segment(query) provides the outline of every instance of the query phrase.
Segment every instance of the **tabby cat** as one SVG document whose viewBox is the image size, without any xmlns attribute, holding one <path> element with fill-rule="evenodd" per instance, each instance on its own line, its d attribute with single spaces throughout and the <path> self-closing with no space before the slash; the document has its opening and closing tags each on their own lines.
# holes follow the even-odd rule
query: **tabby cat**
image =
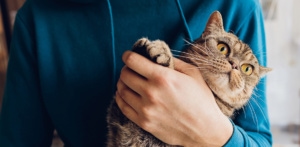
<svg viewBox="0 0 300 147">
<path fill-rule="evenodd" d="M 260 66 L 250 47 L 237 38 L 234 34 L 225 32 L 223 25 L 222 15 L 216 10 L 210 17 L 207 23 L 205 30 L 200 38 L 190 44 L 188 48 L 183 53 L 182 51 L 181 59 L 196 66 L 200 70 L 205 81 L 212 91 L 219 107 L 224 114 L 229 117 L 233 116 L 235 110 L 242 108 L 247 102 L 251 96 L 253 90 L 259 81 L 260 78 L 271 69 Z M 149 133 L 140 128 L 135 124 L 126 118 L 119 109 L 114 99 L 108 110 L 107 120 L 109 132 L 107 146 L 110 147 L 169 147 L 173 146 L 164 143 Z M 170 68 L 174 68 L 172 56 L 170 49 L 166 43 L 160 40 L 152 41 L 145 38 L 141 38 L 135 43 L 132 50 L 139 53 L 150 59 L 154 62 Z"/>
</svg>

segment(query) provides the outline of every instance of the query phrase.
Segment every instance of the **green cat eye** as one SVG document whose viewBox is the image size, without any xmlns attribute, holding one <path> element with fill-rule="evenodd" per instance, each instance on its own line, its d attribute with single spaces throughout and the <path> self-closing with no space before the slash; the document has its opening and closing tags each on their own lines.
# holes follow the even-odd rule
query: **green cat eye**
<svg viewBox="0 0 300 147">
<path fill-rule="evenodd" d="M 242 72 L 246 74 L 247 75 L 251 75 L 253 71 L 253 66 L 249 64 L 243 64 L 241 67 Z"/>
<path fill-rule="evenodd" d="M 224 55 L 227 56 L 229 53 L 229 47 L 226 45 L 228 44 L 220 43 L 217 45 L 218 50 Z"/>
</svg>

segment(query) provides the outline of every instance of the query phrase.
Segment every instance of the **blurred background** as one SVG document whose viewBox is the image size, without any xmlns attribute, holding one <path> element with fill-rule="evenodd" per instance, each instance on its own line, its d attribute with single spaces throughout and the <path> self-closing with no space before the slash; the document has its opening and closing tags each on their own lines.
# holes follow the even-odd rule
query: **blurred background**
<svg viewBox="0 0 300 147">
<path fill-rule="evenodd" d="M 274 147 L 300 147 L 300 77 L 300 16 L 300 0 L 260 0 L 264 12 L 267 46 L 267 54 L 265 54 L 268 58 L 268 66 L 274 69 L 267 77 L 267 94 L 269 110 L 269 114 L 274 142 Z M 25 0 L 0 0 L 1 9 L 0 14 L 0 112 L 1 110 L 3 92 L 8 58 L 9 58 L 9 44 L 11 37 L 14 19 L 17 11 L 23 4 Z M 60 147 L 64 145 L 59 139 L 58 135 L 54 131 L 53 147 Z"/>
<path fill-rule="evenodd" d="M 299 127 L 300 121 L 300 48 L 300 5 L 300 0 L 261 0 L 264 11 L 267 43 L 267 48 L 268 66 L 274 69 L 267 77 L 267 95 L 269 110 L 269 114 L 271 122 L 273 135 L 274 135 L 274 142 L 277 146 L 300 147 L 300 131 Z"/>
</svg>

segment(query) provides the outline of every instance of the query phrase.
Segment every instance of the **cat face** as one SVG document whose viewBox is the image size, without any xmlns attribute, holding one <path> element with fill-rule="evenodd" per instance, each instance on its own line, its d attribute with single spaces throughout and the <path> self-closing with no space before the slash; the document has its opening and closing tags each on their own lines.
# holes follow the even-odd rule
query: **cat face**
<svg viewBox="0 0 300 147">
<path fill-rule="evenodd" d="M 253 53 L 250 47 L 244 43 L 240 40 L 234 34 L 228 33 L 224 31 L 223 26 L 222 18 L 219 12 L 214 12 L 209 19 L 205 30 L 201 37 L 193 43 L 187 51 L 191 54 L 185 54 L 190 58 L 188 60 L 198 67 L 202 74 L 206 82 L 211 89 L 215 96 L 227 105 L 232 108 L 237 109 L 243 106 L 248 100 L 251 96 L 253 90 L 259 81 L 260 77 L 261 77 L 267 72 L 271 69 L 260 66 L 257 59 Z"/>
</svg>

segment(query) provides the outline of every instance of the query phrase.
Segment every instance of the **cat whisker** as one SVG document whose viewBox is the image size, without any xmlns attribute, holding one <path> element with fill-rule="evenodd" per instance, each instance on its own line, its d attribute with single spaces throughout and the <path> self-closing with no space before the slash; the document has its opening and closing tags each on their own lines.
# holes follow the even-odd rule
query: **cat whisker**
<svg viewBox="0 0 300 147">
<path fill-rule="evenodd" d="M 262 114 L 265 121 L 267 121 L 267 119 L 263 112 L 264 112 L 262 109 L 262 108 L 259 104 L 255 98 L 252 98 L 253 101 L 257 106 L 261 112 L 261 114 Z"/>
<path fill-rule="evenodd" d="M 258 83 L 259 84 L 263 83 L 264 81 L 263 80 L 259 80 Z M 264 79 L 263 77 L 262 79 Z"/>
<path fill-rule="evenodd" d="M 190 54 L 188 53 L 183 51 L 171 49 L 169 49 L 173 52 L 183 53 Z"/>
<path fill-rule="evenodd" d="M 254 87 L 253 92 L 253 93 L 257 94 L 256 96 L 259 97 L 261 96 L 258 94 L 256 93 L 264 93 L 264 91 L 259 89 L 256 87 Z"/>
<path fill-rule="evenodd" d="M 194 44 L 190 42 L 185 39 L 182 39 L 187 43 L 189 44 L 187 45 L 191 45 L 198 49 L 202 51 L 209 56 L 213 56 L 212 52 L 208 49 L 210 48 L 205 47 L 197 46 Z"/>
<path fill-rule="evenodd" d="M 255 110 L 251 104 L 251 102 L 250 100 L 247 104 L 249 107 L 249 109 L 251 113 L 253 120 L 254 123 L 257 127 L 257 132 L 259 132 L 258 124 L 258 120 L 256 115 Z"/>
<path fill-rule="evenodd" d="M 207 69 L 208 70 L 202 70 L 201 72 L 204 74 L 211 73 L 211 71 Z"/>
<path fill-rule="evenodd" d="M 178 53 L 189 55 L 194 57 L 199 58 L 199 56 L 186 52 L 182 51 L 174 50 L 171 49 L 172 52 L 180 52 Z M 175 53 L 174 55 L 176 55 Z M 178 56 L 178 55 L 177 54 L 177 56 Z"/>
<path fill-rule="evenodd" d="M 246 113 L 245 110 L 244 106 L 245 107 L 244 105 L 242 108 L 244 114 Z M 244 115 L 244 117 L 246 120 L 246 115 Z"/>
<path fill-rule="evenodd" d="M 255 94 L 260 92 L 264 92 L 260 90 L 256 87 L 253 89 L 253 93 Z M 257 96 L 258 96 L 258 95 L 257 94 Z"/>
<path fill-rule="evenodd" d="M 262 102 L 265 102 L 264 98 L 263 100 L 262 98 L 258 93 L 257 95 L 258 91 L 253 90 L 254 95 L 252 95 L 256 97 L 256 98 Z M 257 90 L 258 90 L 258 89 L 257 88 Z"/>
<path fill-rule="evenodd" d="M 200 46 L 200 48 L 203 52 L 204 50 L 209 53 L 208 56 L 213 57 L 214 57 L 214 55 L 210 49 L 210 47 L 209 49 L 206 45 L 206 43 L 204 47 L 202 46 Z"/>
<path fill-rule="evenodd" d="M 265 92 L 262 90 L 258 89 L 258 87 L 254 87 L 254 90 L 260 92 Z"/>
<path fill-rule="evenodd" d="M 208 51 L 209 55 L 208 53 L 208 56 L 213 57 L 214 57 L 214 55 L 210 49 L 210 48 L 207 47 L 205 43 L 205 47 L 200 46 L 200 49 L 201 47 L 202 51 L 204 50 Z"/>
<path fill-rule="evenodd" d="M 185 39 L 182 40 L 188 44 L 186 45 L 191 45 L 197 48 L 199 47 L 197 46 L 191 42 Z"/>
<path fill-rule="evenodd" d="M 265 102 L 265 100 L 263 100 L 261 96 L 259 94 L 255 93 L 251 96 L 253 97 L 257 98 L 255 99 L 262 101 L 260 102 Z"/>
<path fill-rule="evenodd" d="M 252 95 L 256 97 L 260 97 L 260 95 L 256 93 L 258 93 L 259 92 L 257 88 L 258 87 L 253 87 L 252 94 Z"/>
<path fill-rule="evenodd" d="M 260 97 L 259 96 L 253 89 L 252 95 L 256 97 Z"/>
<path fill-rule="evenodd" d="M 193 67 L 191 68 L 184 68 L 187 69 L 208 69 L 205 67 Z"/>
<path fill-rule="evenodd" d="M 213 58 L 214 56 L 214 55 L 210 49 L 210 47 L 209 49 L 206 45 L 206 43 L 205 43 L 205 47 L 211 54 Z M 207 39 L 205 39 L 205 42 L 208 42 L 207 41 Z"/>
<path fill-rule="evenodd" d="M 191 45 L 197 48 L 197 46 L 194 46 L 196 45 L 191 42 L 185 39 L 182 40 L 187 43 L 189 45 Z"/>
<path fill-rule="evenodd" d="M 185 57 L 187 56 L 177 55 L 173 55 L 174 57 L 178 57 L 183 58 L 190 59 L 203 62 L 205 63 L 209 63 L 207 59 L 203 58 L 204 59 L 199 58 Z M 211 65 L 210 63 L 209 65 Z"/>
</svg>

